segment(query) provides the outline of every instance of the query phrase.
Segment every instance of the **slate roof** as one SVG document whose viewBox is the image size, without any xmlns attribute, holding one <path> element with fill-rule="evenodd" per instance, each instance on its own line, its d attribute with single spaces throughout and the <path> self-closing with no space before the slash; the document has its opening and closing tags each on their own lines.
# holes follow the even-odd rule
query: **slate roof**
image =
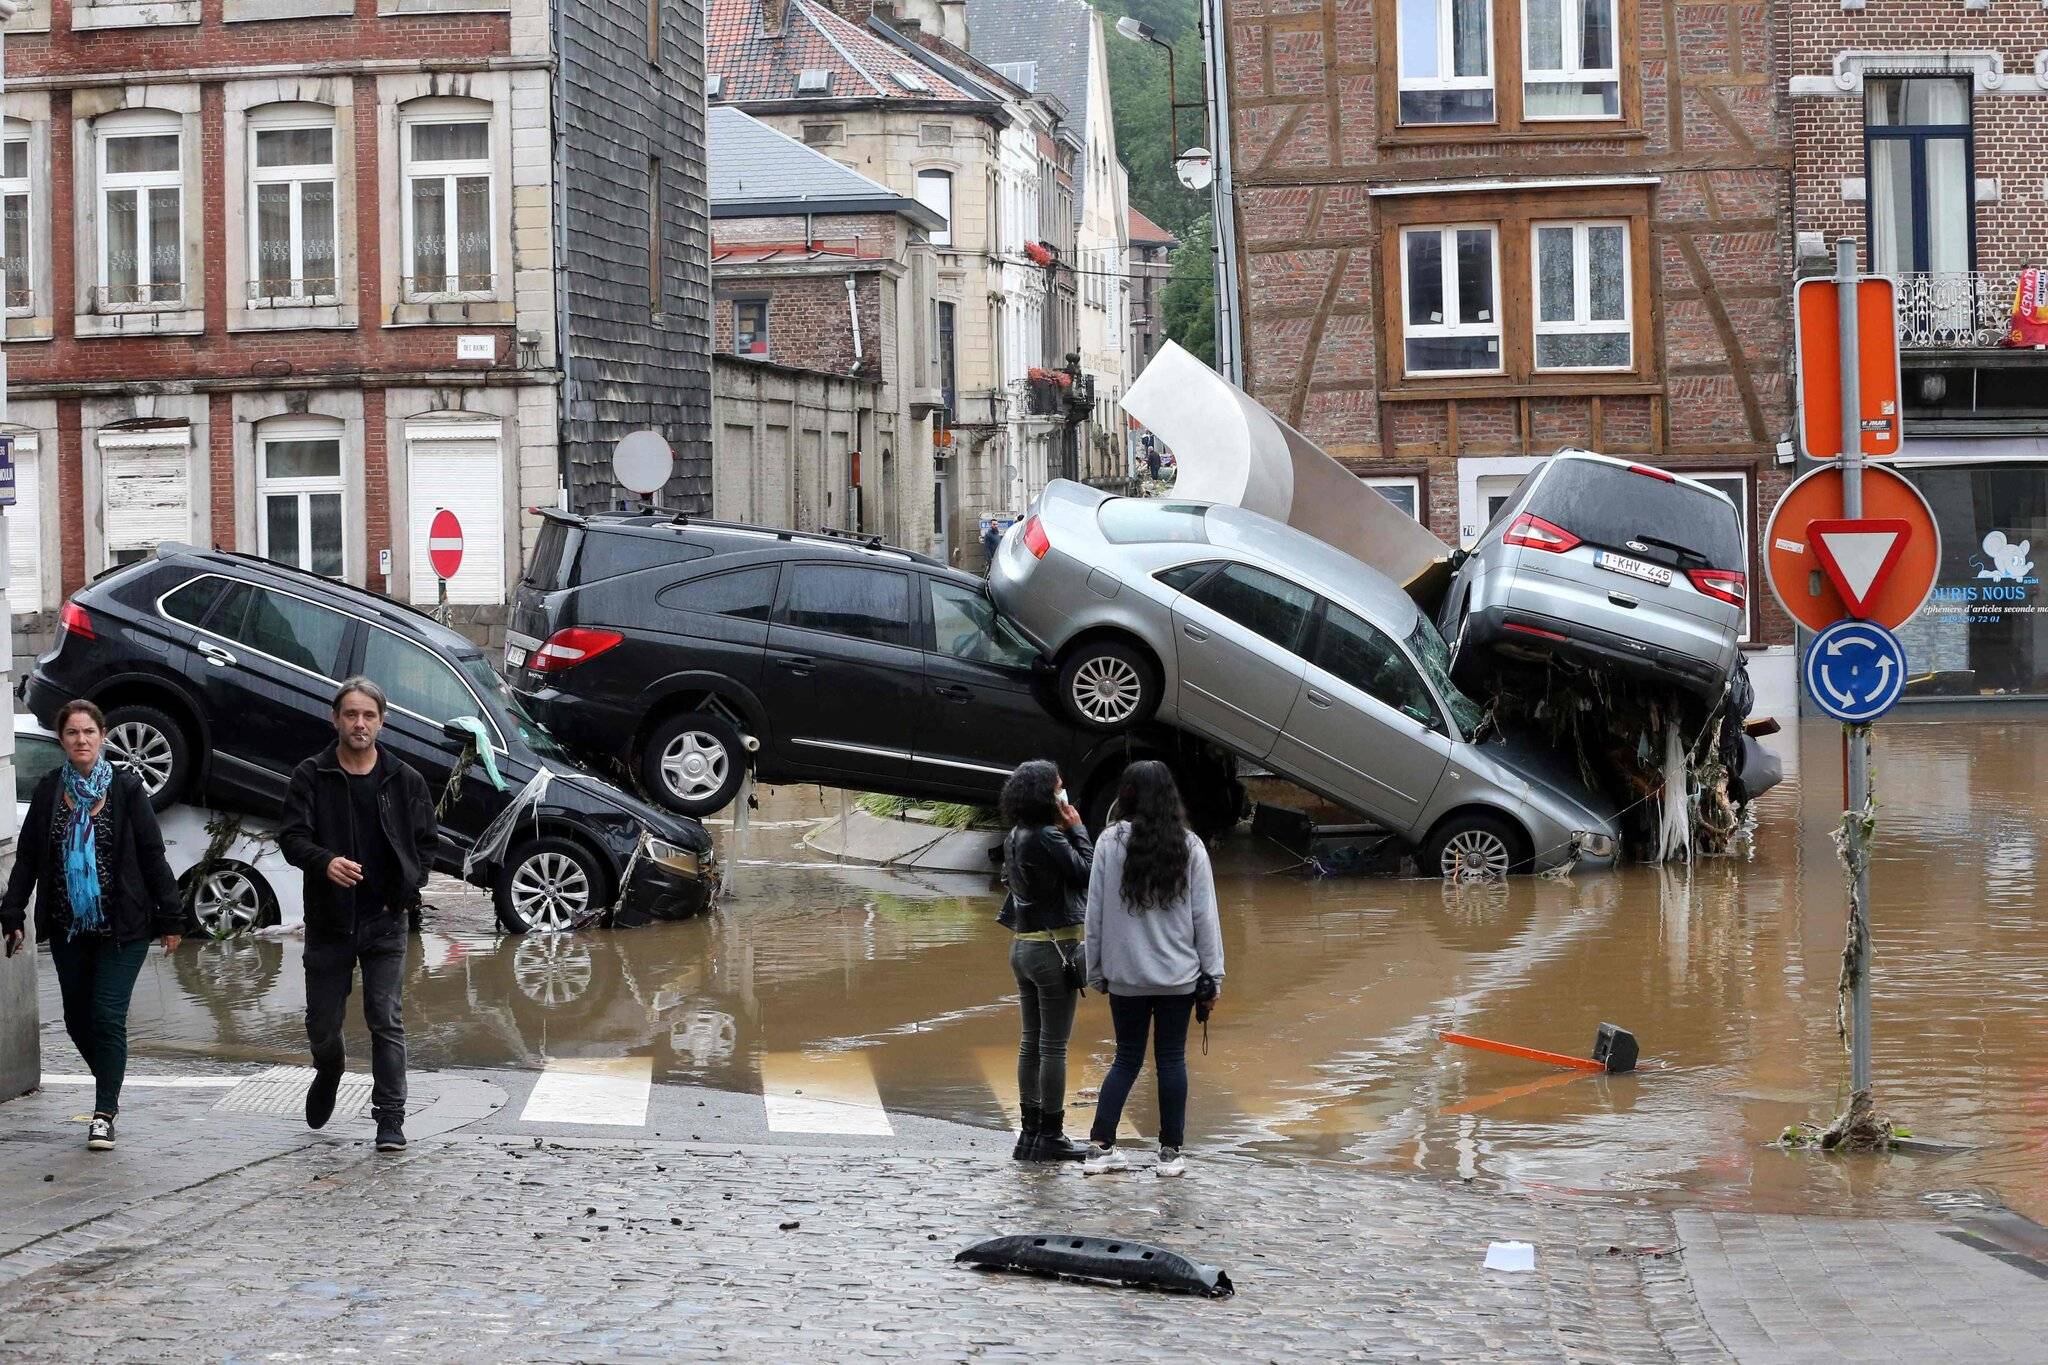
<svg viewBox="0 0 2048 1365">
<path fill-rule="evenodd" d="M 789 0 L 782 34 L 770 38 L 762 32 L 761 0 L 710 0 L 706 22 L 707 74 L 720 78 L 719 103 L 741 103 L 809 98 L 832 99 L 854 98 L 914 102 L 978 100 L 986 95 L 956 83 L 934 65 L 839 16 L 817 0 Z M 830 87 L 816 96 L 798 92 L 798 76 L 805 69 L 831 72 Z M 912 74 L 923 89 L 910 88 L 896 78 L 899 72 Z"/>
<path fill-rule="evenodd" d="M 708 194 L 711 218 L 759 217 L 796 213 L 901 213 L 929 230 L 944 227 L 944 219 L 936 212 L 843 165 L 732 107 L 712 106 L 708 122 Z"/>
<path fill-rule="evenodd" d="M 1132 244 L 1178 246 L 1178 239 L 1168 230 L 1159 225 L 1134 206 L 1129 209 L 1128 226 L 1128 236 Z"/>
<path fill-rule="evenodd" d="M 1083 0 L 968 0 L 968 47 L 984 63 L 1036 62 L 1034 92 L 1054 96 L 1066 106 L 1068 124 L 1085 150 L 1090 112 L 1088 97 L 1089 65 L 1093 9 Z M 1075 219 L 1082 215 L 1090 168 L 1086 154 L 1075 159 Z"/>
</svg>

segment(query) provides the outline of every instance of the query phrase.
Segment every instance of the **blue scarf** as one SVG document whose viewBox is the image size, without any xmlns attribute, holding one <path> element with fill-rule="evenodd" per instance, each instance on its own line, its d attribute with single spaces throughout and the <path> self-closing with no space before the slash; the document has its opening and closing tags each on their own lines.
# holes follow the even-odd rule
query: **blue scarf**
<svg viewBox="0 0 2048 1365">
<path fill-rule="evenodd" d="M 105 926 L 93 810 L 108 794 L 114 774 L 112 765 L 103 754 L 90 771 L 82 776 L 73 764 L 66 763 L 62 770 L 64 792 L 72 802 L 63 838 L 63 871 L 71 911 L 70 938 L 82 932 L 100 932 Z"/>
</svg>

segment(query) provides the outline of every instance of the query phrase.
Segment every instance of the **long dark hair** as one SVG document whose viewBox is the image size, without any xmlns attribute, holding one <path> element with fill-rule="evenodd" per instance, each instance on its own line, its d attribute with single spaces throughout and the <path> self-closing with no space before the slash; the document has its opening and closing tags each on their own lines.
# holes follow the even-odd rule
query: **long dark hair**
<svg viewBox="0 0 2048 1365">
<path fill-rule="evenodd" d="M 1121 888 L 1124 900 L 1131 909 L 1142 910 L 1168 905 L 1186 893 L 1189 882 L 1189 858 L 1185 809 L 1170 770 L 1162 762 L 1146 760 L 1129 765 L 1121 777 L 1117 797 L 1117 813 L 1128 825 Z"/>
<path fill-rule="evenodd" d="M 1000 813 L 1006 825 L 1013 828 L 1019 826 L 1037 827 L 1060 824 L 1060 814 L 1054 797 L 1061 783 L 1057 766 L 1048 760 L 1030 760 L 1018 766 L 1007 780 L 1000 796 Z"/>
</svg>

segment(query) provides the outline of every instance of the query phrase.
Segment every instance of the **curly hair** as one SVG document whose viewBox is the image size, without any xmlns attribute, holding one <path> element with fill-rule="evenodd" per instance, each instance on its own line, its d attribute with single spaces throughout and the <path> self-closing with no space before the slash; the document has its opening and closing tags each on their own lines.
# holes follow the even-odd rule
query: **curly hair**
<svg viewBox="0 0 2048 1365">
<path fill-rule="evenodd" d="M 1061 779 L 1056 765 L 1047 760 L 1030 760 L 1018 766 L 1007 780 L 999 798 L 1000 814 L 1008 827 L 1057 825 L 1061 822 L 1055 796 L 1061 785 Z"/>
<path fill-rule="evenodd" d="M 1170 905 L 1186 893 L 1189 883 L 1188 829 L 1183 803 L 1170 770 L 1161 762 L 1149 760 L 1130 764 L 1120 779 L 1116 803 L 1120 817 L 1128 824 L 1121 888 L 1126 906 L 1138 911 Z"/>
</svg>

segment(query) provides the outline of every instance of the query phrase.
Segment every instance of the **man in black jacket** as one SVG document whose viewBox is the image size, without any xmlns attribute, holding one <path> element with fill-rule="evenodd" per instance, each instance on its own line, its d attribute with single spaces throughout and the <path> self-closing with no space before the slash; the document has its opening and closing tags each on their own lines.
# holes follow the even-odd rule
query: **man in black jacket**
<svg viewBox="0 0 2048 1365">
<path fill-rule="evenodd" d="M 379 1152 L 402 1152 L 406 1094 L 405 1051 L 401 998 L 408 911 L 418 903 L 439 839 L 436 815 L 426 782 L 414 769 L 377 744 L 388 703 L 382 689 L 360 675 L 343 682 L 332 703 L 338 743 L 297 766 L 288 786 L 280 844 L 285 857 L 305 875 L 307 1028 L 316 1074 L 306 1099 L 306 1122 L 317 1130 L 331 1118 L 344 1065 L 342 1019 L 358 963 L 363 977 L 363 1015 L 372 1037 L 373 1107 Z"/>
</svg>

